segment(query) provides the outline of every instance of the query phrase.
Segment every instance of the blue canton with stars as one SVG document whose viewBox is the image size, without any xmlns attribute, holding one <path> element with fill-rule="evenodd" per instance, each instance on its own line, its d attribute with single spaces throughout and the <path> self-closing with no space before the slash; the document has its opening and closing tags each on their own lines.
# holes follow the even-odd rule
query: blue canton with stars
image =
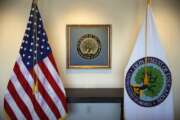
<svg viewBox="0 0 180 120">
<path fill-rule="evenodd" d="M 42 60 L 42 59 L 46 57 L 51 53 L 51 49 L 48 43 L 48 39 L 45 31 L 43 25 L 42 19 L 40 15 L 39 11 L 36 4 L 33 4 L 31 10 L 28 24 L 27 25 L 27 29 L 26 29 L 22 44 L 20 49 L 20 53 L 22 60 L 28 69 L 34 66 L 37 62 Z"/>
</svg>

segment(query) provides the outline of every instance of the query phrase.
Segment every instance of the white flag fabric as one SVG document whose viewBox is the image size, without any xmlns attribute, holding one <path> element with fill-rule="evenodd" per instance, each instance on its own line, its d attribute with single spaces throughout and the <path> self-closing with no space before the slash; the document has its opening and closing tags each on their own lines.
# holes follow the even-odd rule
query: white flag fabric
<svg viewBox="0 0 180 120">
<path fill-rule="evenodd" d="M 151 8 L 148 5 L 147 16 L 147 22 L 144 23 L 139 34 L 134 48 L 127 66 L 125 70 L 124 99 L 124 116 L 125 120 L 173 120 L 174 118 L 173 106 L 172 87 L 172 78 L 168 63 L 163 49 L 161 46 L 159 37 L 157 33 Z M 147 73 L 147 79 L 145 79 L 145 73 Z"/>
</svg>

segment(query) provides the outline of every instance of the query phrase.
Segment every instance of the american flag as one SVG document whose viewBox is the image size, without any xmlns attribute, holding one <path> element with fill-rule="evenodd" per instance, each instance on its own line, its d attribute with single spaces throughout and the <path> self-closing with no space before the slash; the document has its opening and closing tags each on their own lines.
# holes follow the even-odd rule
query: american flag
<svg viewBox="0 0 180 120">
<path fill-rule="evenodd" d="M 48 39 L 45 31 L 43 25 L 42 19 L 38 9 L 37 4 L 33 3 L 32 5 L 29 19 L 21 47 L 19 53 L 18 57 L 15 63 L 13 70 L 12 75 L 8 83 L 7 90 L 5 94 L 4 101 L 4 108 L 6 113 L 10 119 L 15 120 L 60 120 L 66 115 L 67 111 L 67 107 L 65 91 L 63 85 L 62 81 L 59 75 L 55 61 L 53 57 L 52 51 L 48 43 Z"/>
</svg>

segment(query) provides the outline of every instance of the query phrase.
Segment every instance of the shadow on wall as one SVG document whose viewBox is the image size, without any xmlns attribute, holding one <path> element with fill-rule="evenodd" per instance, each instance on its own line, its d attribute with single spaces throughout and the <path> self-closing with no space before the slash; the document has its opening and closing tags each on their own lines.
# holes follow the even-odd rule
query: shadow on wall
<svg viewBox="0 0 180 120">
<path fill-rule="evenodd" d="M 11 4 L 15 3 L 15 1 L 10 2 L 9 0 L 0 0 L 0 9 L 2 9 L 2 10 L 8 6 L 8 4 L 12 3 Z"/>
<path fill-rule="evenodd" d="M 3 5 L 4 1 L 2 0 L 0 0 L 0 9 L 3 9 L 1 8 L 5 5 Z"/>
<path fill-rule="evenodd" d="M 15 0 L 0 0 L 0 9 L 2 9 L 3 11 L 3 9 L 8 7 L 9 6 L 13 6 L 19 3 L 20 2 L 18 2 Z"/>
</svg>

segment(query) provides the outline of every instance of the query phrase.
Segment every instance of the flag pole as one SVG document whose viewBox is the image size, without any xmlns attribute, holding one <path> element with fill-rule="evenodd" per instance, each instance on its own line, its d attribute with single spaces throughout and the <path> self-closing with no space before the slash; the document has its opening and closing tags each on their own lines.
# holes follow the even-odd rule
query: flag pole
<svg viewBox="0 0 180 120">
<path fill-rule="evenodd" d="M 33 64 L 34 66 L 37 62 L 38 54 L 38 50 L 36 44 L 37 44 L 37 14 L 35 11 L 33 15 L 35 17 L 33 18 L 36 24 L 36 25 L 34 24 L 33 23 L 33 27 L 35 31 L 33 32 L 34 36 L 34 41 L 35 45 L 34 43 L 34 49 L 36 52 L 34 56 L 35 57 L 35 61 L 33 58 Z M 33 75 L 34 80 L 33 91 L 34 95 L 38 90 L 38 79 L 35 72 L 33 72 L 34 77 Z M 33 0 L 33 4 L 37 6 L 38 4 L 38 0 Z"/>
<path fill-rule="evenodd" d="M 38 0 L 33 0 L 33 3 L 36 4 L 38 3 Z"/>
<path fill-rule="evenodd" d="M 148 24 L 147 26 L 148 20 L 148 7 L 150 6 L 151 2 L 151 0 L 147 0 L 146 11 L 146 15 L 145 28 L 145 65 L 144 78 L 144 86 L 147 86 L 149 84 L 149 80 L 147 72 L 147 46 L 148 32 Z"/>
</svg>

